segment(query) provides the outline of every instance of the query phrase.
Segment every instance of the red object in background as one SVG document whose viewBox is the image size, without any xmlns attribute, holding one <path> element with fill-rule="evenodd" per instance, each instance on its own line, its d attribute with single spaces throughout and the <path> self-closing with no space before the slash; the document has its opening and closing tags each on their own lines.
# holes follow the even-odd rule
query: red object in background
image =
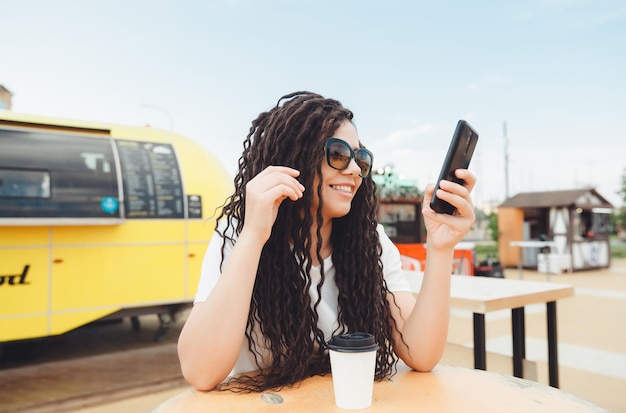
<svg viewBox="0 0 626 413">
<path fill-rule="evenodd" d="M 397 242 L 396 246 L 401 254 L 402 268 L 409 271 L 419 271 L 423 272 L 425 268 L 426 254 L 426 245 L 421 243 L 403 244 Z M 454 250 L 453 269 L 451 273 L 474 276 L 474 252 L 473 248 L 459 248 Z"/>
</svg>

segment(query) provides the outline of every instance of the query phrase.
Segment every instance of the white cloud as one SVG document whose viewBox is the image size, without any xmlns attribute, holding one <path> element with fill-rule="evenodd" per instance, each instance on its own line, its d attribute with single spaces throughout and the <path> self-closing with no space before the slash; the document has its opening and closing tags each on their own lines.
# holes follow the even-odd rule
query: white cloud
<svg viewBox="0 0 626 413">
<path fill-rule="evenodd" d="M 506 85 L 510 83 L 510 80 L 506 77 L 502 75 L 496 74 L 491 74 L 486 77 L 486 81 L 491 85 L 497 86 L 501 86 Z"/>
</svg>

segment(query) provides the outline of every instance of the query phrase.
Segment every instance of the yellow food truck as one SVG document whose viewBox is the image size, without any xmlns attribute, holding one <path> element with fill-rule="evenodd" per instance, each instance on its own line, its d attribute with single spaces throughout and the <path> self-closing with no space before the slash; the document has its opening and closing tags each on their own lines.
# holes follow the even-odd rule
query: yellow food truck
<svg viewBox="0 0 626 413">
<path fill-rule="evenodd" d="M 232 179 L 217 158 L 196 142 L 173 132 L 150 128 L 37 117 L 0 110 L 0 343 L 62 334 L 78 327 L 97 320 L 150 313 L 173 316 L 190 304 L 194 296 L 205 249 L 213 232 L 216 213 L 232 190 Z"/>
</svg>

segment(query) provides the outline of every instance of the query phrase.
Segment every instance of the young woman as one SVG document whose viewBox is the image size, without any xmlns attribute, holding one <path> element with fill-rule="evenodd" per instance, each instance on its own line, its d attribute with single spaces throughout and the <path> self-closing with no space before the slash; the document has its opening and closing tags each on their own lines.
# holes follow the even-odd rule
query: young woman
<svg viewBox="0 0 626 413">
<path fill-rule="evenodd" d="M 435 187 L 431 184 L 425 191 L 423 214 L 428 235 L 426 266 L 419 301 L 415 299 L 402 272 L 399 253 L 378 223 L 376 189 L 371 176 L 374 155 L 360 143 L 351 112 L 338 101 L 307 92 L 297 92 L 281 98 L 275 107 L 254 120 L 246 140 L 235 180 L 235 191 L 222 210 L 215 233 L 206 252 L 196 299 L 179 339 L 178 350 L 183 375 L 190 384 L 200 390 L 213 389 L 230 376 L 229 387 L 257 391 L 291 384 L 309 376 L 330 372 L 325 343 L 332 335 L 358 331 L 372 333 L 380 346 L 377 356 L 376 378 L 381 379 L 392 375 L 399 359 L 418 371 L 428 371 L 436 365 L 443 352 L 448 330 L 450 278 L 454 246 L 465 236 L 475 219 L 470 193 L 476 179 L 468 170 L 456 170 L 456 176 L 464 180 L 464 186 L 444 180 L 437 195 L 457 208 L 455 215 L 437 214 L 428 207 Z"/>
</svg>

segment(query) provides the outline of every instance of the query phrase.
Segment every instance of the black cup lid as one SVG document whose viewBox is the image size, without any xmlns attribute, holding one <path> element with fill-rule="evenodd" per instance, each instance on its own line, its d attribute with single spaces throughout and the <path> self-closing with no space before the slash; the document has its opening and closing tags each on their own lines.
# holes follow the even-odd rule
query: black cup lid
<svg viewBox="0 0 626 413">
<path fill-rule="evenodd" d="M 359 332 L 337 335 L 332 337 L 327 343 L 327 347 L 332 350 L 342 352 L 363 352 L 377 350 L 378 346 L 373 335 L 369 333 Z"/>
</svg>

